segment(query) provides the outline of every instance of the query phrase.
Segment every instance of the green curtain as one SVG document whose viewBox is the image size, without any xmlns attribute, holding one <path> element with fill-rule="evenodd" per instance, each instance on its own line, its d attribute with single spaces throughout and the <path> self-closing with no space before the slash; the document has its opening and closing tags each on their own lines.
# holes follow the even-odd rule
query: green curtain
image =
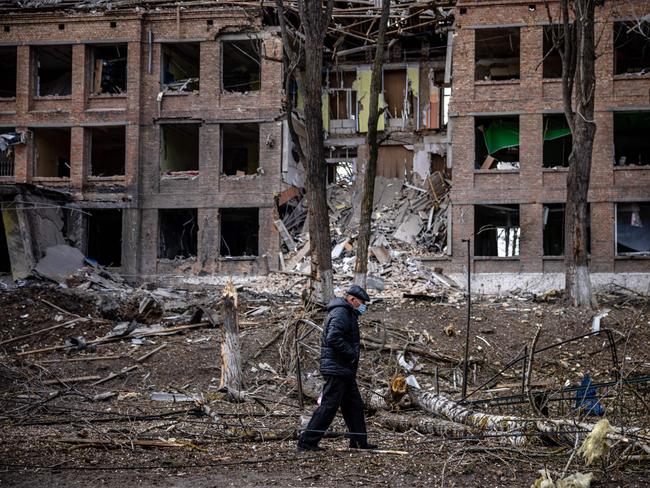
<svg viewBox="0 0 650 488">
<path fill-rule="evenodd" d="M 513 120 L 493 120 L 484 129 L 483 131 L 485 143 L 489 154 L 493 154 L 502 149 L 510 147 L 519 146 L 519 125 L 517 121 Z"/>
<path fill-rule="evenodd" d="M 564 137 L 571 134 L 571 132 L 564 117 L 560 118 L 551 118 L 547 119 L 544 129 L 544 140 L 548 141 Z"/>
</svg>

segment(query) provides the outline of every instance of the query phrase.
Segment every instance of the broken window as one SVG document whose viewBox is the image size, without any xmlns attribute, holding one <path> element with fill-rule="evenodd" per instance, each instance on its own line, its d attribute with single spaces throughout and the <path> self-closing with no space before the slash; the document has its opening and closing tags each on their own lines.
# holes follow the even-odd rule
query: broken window
<svg viewBox="0 0 650 488">
<path fill-rule="evenodd" d="M 614 164 L 618 166 L 635 165 L 650 165 L 650 111 L 631 111 L 627 112 L 614 112 L 614 143 L 615 159 Z"/>
<path fill-rule="evenodd" d="M 86 215 L 87 257 L 96 261 L 103 266 L 116 267 L 121 266 L 122 234 L 122 209 L 89 209 L 84 211 Z"/>
<path fill-rule="evenodd" d="M 220 219 L 221 233 L 220 256 L 240 257 L 243 256 L 258 256 L 259 218 L 259 208 L 222 208 L 220 211 Z"/>
<path fill-rule="evenodd" d="M 34 164 L 35 176 L 40 177 L 51 177 L 68 178 L 70 174 L 71 132 L 71 128 L 38 128 L 33 129 L 34 139 Z"/>
<path fill-rule="evenodd" d="M 199 87 L 200 67 L 200 47 L 199 43 L 164 43 L 162 46 L 162 80 L 163 88 L 169 91 L 183 92 L 198 91 Z"/>
<path fill-rule="evenodd" d="M 198 228 L 198 218 L 197 209 L 165 209 L 159 211 L 159 235 L 158 258 L 174 259 L 179 258 L 183 259 L 197 256 Z"/>
<path fill-rule="evenodd" d="M 650 21 L 643 21 L 639 20 L 638 22 L 616 22 L 614 25 L 614 74 L 626 74 L 630 73 L 639 74 L 650 72 Z"/>
<path fill-rule="evenodd" d="M 474 252 L 476 256 L 489 256 L 506 257 L 519 255 L 520 231 L 520 216 L 518 204 L 502 205 L 474 205 L 474 224 L 475 246 Z"/>
<path fill-rule="evenodd" d="M 88 129 L 90 133 L 91 156 L 90 167 L 91 175 L 101 177 L 125 175 L 125 134 L 126 130 L 125 126 L 118 126 L 116 127 L 95 127 Z"/>
<path fill-rule="evenodd" d="M 232 175 L 239 176 L 256 174 L 259 167 L 259 124 L 255 123 L 237 123 L 235 124 L 226 124 L 222 125 L 222 173 L 226 175 Z"/>
<path fill-rule="evenodd" d="M 547 204 L 543 206 L 543 252 L 544 256 L 562 256 L 564 253 L 564 226 L 565 204 Z"/>
<path fill-rule="evenodd" d="M 560 38 L 561 32 L 562 29 L 557 25 L 549 25 L 544 26 L 543 35 L 543 51 L 544 55 L 543 62 L 543 78 L 548 79 L 562 78 L 562 63 L 559 50 L 555 46 L 555 42 L 562 42 Z"/>
<path fill-rule="evenodd" d="M 650 254 L 650 202 L 640 202 L 636 203 L 620 203 L 616 205 L 616 249 L 617 255 L 637 255 L 641 254 L 645 255 Z"/>
<path fill-rule="evenodd" d="M 572 148 L 572 136 L 564 115 L 562 114 L 555 114 L 551 115 L 544 115 L 543 120 L 543 168 L 568 167 L 568 161 Z"/>
<path fill-rule="evenodd" d="M 498 116 L 496 117 L 475 117 L 475 169 L 519 170 L 519 116 Z"/>
<path fill-rule="evenodd" d="M 59 46 L 41 46 L 36 48 L 36 59 L 37 69 L 36 92 L 37 96 L 67 96 L 71 94 L 72 56 L 72 48 L 69 44 Z"/>
<path fill-rule="evenodd" d="M 4 128 L 0 127 L 0 177 L 7 176 L 5 177 L 14 176 L 14 159 L 15 161 L 14 145 L 25 142 L 22 134 L 15 132 L 15 128 Z"/>
<path fill-rule="evenodd" d="M 387 114 L 389 118 L 400 118 L 404 115 L 405 101 L 405 95 L 407 83 L 406 76 L 406 69 L 395 69 L 391 70 L 384 70 L 383 75 L 383 91 L 387 109 Z"/>
<path fill-rule="evenodd" d="M 520 76 L 520 28 L 499 28 L 475 29 L 475 81 L 486 80 L 518 80 Z"/>
<path fill-rule="evenodd" d="M 161 173 L 164 177 L 186 177 L 198 174 L 199 168 L 199 124 L 164 124 L 160 126 L 161 128 L 161 161 L 160 165 Z"/>
<path fill-rule="evenodd" d="M 261 43 L 259 40 L 239 40 L 237 41 L 223 41 L 223 51 L 222 80 L 224 91 L 241 92 L 260 91 L 261 69 L 260 59 Z"/>
<path fill-rule="evenodd" d="M 92 65 L 93 70 L 92 83 L 92 94 L 121 94 L 126 92 L 127 87 L 126 83 L 127 79 L 127 44 L 116 44 L 114 45 L 108 45 L 94 46 L 92 49 Z"/>
<path fill-rule="evenodd" d="M 389 119 L 408 119 L 414 116 L 418 108 L 419 86 L 419 68 L 415 66 L 402 69 L 384 69 L 382 78 L 383 88 L 383 94 L 385 105 L 387 115 Z"/>
<path fill-rule="evenodd" d="M 565 203 L 557 203 L 555 204 L 545 204 L 543 207 L 543 252 L 544 256 L 564 256 L 565 218 Z M 587 234 L 586 247 L 587 253 L 591 253 L 591 237 L 590 210 L 588 204 L 587 215 Z"/>
<path fill-rule="evenodd" d="M 5 46 L 0 48 L 0 73 L 3 73 L 0 77 L 0 98 L 16 98 L 16 92 L 17 60 L 17 48 L 14 46 Z"/>
<path fill-rule="evenodd" d="M 327 166 L 327 184 L 334 184 L 342 182 L 351 183 L 354 181 L 356 172 L 356 165 L 357 147 L 329 147 L 329 156 L 326 160 Z"/>
<path fill-rule="evenodd" d="M 330 120 L 356 119 L 357 94 L 355 89 L 353 89 L 353 84 L 356 79 L 356 71 L 342 71 L 338 72 L 329 72 L 326 82 L 327 90 L 329 101 L 329 116 Z"/>
</svg>

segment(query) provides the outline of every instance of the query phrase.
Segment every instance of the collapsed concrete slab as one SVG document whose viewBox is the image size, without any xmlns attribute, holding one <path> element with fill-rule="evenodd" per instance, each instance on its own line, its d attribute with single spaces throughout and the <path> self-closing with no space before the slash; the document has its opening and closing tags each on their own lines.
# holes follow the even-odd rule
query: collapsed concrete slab
<svg viewBox="0 0 650 488">
<path fill-rule="evenodd" d="M 84 266 L 84 255 L 76 248 L 66 245 L 58 245 L 47 248 L 45 257 L 40 260 L 34 269 L 37 274 L 58 283 L 64 283 L 69 276 L 74 274 Z"/>
</svg>

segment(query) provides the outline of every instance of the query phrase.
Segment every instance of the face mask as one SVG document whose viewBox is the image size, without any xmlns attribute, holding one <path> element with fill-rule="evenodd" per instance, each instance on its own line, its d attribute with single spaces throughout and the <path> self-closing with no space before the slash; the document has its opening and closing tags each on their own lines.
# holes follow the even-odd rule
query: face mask
<svg viewBox="0 0 650 488">
<path fill-rule="evenodd" d="M 366 310 L 366 305 L 362 303 L 363 304 L 360 304 L 356 310 L 361 316 Z"/>
</svg>

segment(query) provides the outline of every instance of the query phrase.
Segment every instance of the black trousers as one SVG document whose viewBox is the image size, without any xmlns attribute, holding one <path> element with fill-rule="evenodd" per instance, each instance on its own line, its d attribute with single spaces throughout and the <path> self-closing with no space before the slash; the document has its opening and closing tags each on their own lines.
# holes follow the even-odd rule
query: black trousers
<svg viewBox="0 0 650 488">
<path fill-rule="evenodd" d="M 306 429 L 301 433 L 298 444 L 302 446 L 313 446 L 318 444 L 335 417 L 340 406 L 344 420 L 348 429 L 351 446 L 356 447 L 361 447 L 367 444 L 366 428 L 362 401 L 356 381 L 354 377 L 324 375 L 325 382 L 321 404 L 314 413 Z"/>
</svg>

